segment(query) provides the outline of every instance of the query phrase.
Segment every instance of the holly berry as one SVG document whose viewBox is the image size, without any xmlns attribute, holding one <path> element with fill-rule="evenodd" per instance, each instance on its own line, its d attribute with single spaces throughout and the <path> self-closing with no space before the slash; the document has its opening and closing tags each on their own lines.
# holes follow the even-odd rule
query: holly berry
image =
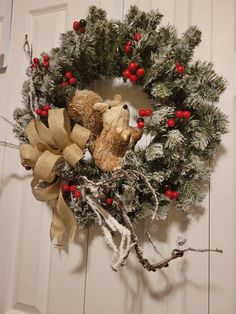
<svg viewBox="0 0 236 314">
<path fill-rule="evenodd" d="M 70 192 L 75 193 L 75 192 L 77 189 L 77 188 L 75 185 L 71 185 L 70 188 Z"/>
<path fill-rule="evenodd" d="M 191 115 L 190 111 L 186 110 L 188 111 L 183 111 L 182 116 L 183 118 L 188 119 L 189 119 Z"/>
<path fill-rule="evenodd" d="M 60 85 L 61 88 L 64 88 L 68 86 L 68 83 L 66 82 L 62 82 Z"/>
<path fill-rule="evenodd" d="M 33 68 L 37 68 L 38 64 L 33 63 L 31 66 Z"/>
<path fill-rule="evenodd" d="M 78 31 L 80 26 L 78 21 L 74 21 L 73 24 L 73 29 L 76 31 Z"/>
<path fill-rule="evenodd" d="M 132 42 L 131 41 L 127 41 L 125 44 L 125 46 L 131 46 L 132 44 Z"/>
<path fill-rule="evenodd" d="M 166 189 L 165 196 L 171 199 L 173 194 L 172 190 L 168 189 L 167 191 Z"/>
<path fill-rule="evenodd" d="M 48 55 L 45 55 L 44 54 L 43 59 L 45 62 L 49 62 L 50 58 Z"/>
<path fill-rule="evenodd" d="M 74 197 L 78 199 L 81 198 L 82 195 L 80 191 L 76 190 L 74 193 Z"/>
<path fill-rule="evenodd" d="M 153 112 L 151 108 L 147 108 L 146 110 L 145 108 L 145 116 L 147 116 L 147 117 L 152 115 Z"/>
<path fill-rule="evenodd" d="M 106 199 L 105 203 L 106 201 L 106 205 L 110 206 L 111 204 L 112 206 L 113 200 L 111 197 L 110 197 L 106 198 Z"/>
<path fill-rule="evenodd" d="M 146 109 L 141 108 L 139 111 L 139 116 L 142 117 L 146 116 Z"/>
<path fill-rule="evenodd" d="M 171 118 L 169 119 L 168 119 L 166 123 L 167 123 L 168 127 L 174 127 L 175 125 L 175 120 Z"/>
<path fill-rule="evenodd" d="M 41 109 L 41 116 L 43 117 L 47 117 L 48 115 L 48 111 L 47 111 L 43 109 L 42 111 Z"/>
<path fill-rule="evenodd" d="M 69 79 L 73 77 L 73 75 L 69 70 L 68 72 L 66 72 L 65 76 L 68 80 Z"/>
<path fill-rule="evenodd" d="M 82 19 L 79 21 L 79 27 L 86 27 L 87 23 L 86 20 Z"/>
<path fill-rule="evenodd" d="M 140 127 L 140 129 L 144 128 L 145 124 L 144 121 L 138 121 L 137 125 L 139 129 Z"/>
<path fill-rule="evenodd" d="M 136 73 L 138 77 L 143 77 L 145 74 L 145 69 L 143 68 L 138 68 Z"/>
<path fill-rule="evenodd" d="M 47 61 L 43 61 L 42 65 L 43 65 L 44 68 L 45 66 L 46 70 L 49 66 L 49 62 Z"/>
<path fill-rule="evenodd" d="M 69 79 L 69 84 L 71 85 L 75 84 L 76 80 L 73 76 L 72 78 Z"/>
<path fill-rule="evenodd" d="M 138 118 L 137 121 L 137 123 L 142 121 L 143 123 L 144 121 L 144 119 L 142 118 Z"/>
<path fill-rule="evenodd" d="M 78 30 L 80 33 L 85 33 L 85 27 L 81 27 L 81 25 Z"/>
<path fill-rule="evenodd" d="M 137 79 L 137 76 L 135 74 L 131 74 L 129 78 L 132 83 L 136 83 Z"/>
<path fill-rule="evenodd" d="M 135 72 L 137 69 L 137 64 L 135 62 L 131 62 L 128 67 L 128 68 L 131 72 Z"/>
<path fill-rule="evenodd" d="M 134 38 L 135 41 L 139 41 L 141 39 L 141 35 L 139 33 L 135 33 Z"/>
<path fill-rule="evenodd" d="M 47 104 L 44 105 L 44 110 L 49 111 L 51 109 L 51 105 Z"/>
<path fill-rule="evenodd" d="M 131 46 L 126 45 L 124 48 L 124 50 L 125 54 L 129 54 L 131 51 Z"/>
<path fill-rule="evenodd" d="M 179 198 L 180 194 L 178 191 L 172 191 L 172 194 L 171 199 L 175 200 L 175 199 Z"/>
<path fill-rule="evenodd" d="M 176 65 L 176 70 L 179 74 L 183 74 L 184 70 L 185 70 L 184 66 L 180 65 Z"/>
<path fill-rule="evenodd" d="M 178 118 L 182 118 L 183 116 L 183 111 L 179 110 L 175 111 L 175 116 Z"/>
<path fill-rule="evenodd" d="M 66 192 L 70 191 L 70 186 L 67 184 L 63 184 L 61 190 L 62 188 L 62 192 Z"/>
<path fill-rule="evenodd" d="M 42 110 L 43 109 L 37 108 L 36 110 L 36 114 L 40 116 L 41 116 Z"/>
<path fill-rule="evenodd" d="M 35 64 L 39 64 L 39 59 L 35 57 L 33 60 L 34 65 Z"/>
<path fill-rule="evenodd" d="M 131 73 L 129 69 L 125 69 L 127 70 L 123 71 L 123 76 L 128 79 L 129 78 L 130 78 Z"/>
</svg>

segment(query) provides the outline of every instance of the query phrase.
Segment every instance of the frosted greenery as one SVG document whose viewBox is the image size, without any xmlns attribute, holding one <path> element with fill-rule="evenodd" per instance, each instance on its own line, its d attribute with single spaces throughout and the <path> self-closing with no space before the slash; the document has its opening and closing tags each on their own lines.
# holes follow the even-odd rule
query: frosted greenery
<svg viewBox="0 0 236 314">
<path fill-rule="evenodd" d="M 129 152 L 124 161 L 124 169 L 136 169 L 145 175 L 155 190 L 159 201 L 158 218 L 165 218 L 172 201 L 165 196 L 166 186 L 180 192 L 180 197 L 174 201 L 175 208 L 184 212 L 203 199 L 210 173 L 209 161 L 215 156 L 223 134 L 227 132 L 227 119 L 224 114 L 216 105 L 226 86 L 225 80 L 215 72 L 211 63 L 198 61 L 193 61 L 194 50 L 201 40 L 201 32 L 194 26 L 189 28 L 180 38 L 173 26 L 159 26 L 162 16 L 158 11 L 142 12 L 136 6 L 131 7 L 123 22 L 119 21 L 108 20 L 105 11 L 92 6 L 86 19 L 87 24 L 85 33 L 78 33 L 72 30 L 61 35 L 60 47 L 52 49 L 49 54 L 50 58 L 50 65 L 48 69 L 41 67 L 33 69 L 29 65 L 27 72 L 29 78 L 24 84 L 22 92 L 24 107 L 15 109 L 14 118 L 16 122 L 14 129 L 16 135 L 21 142 L 27 142 L 25 134 L 25 128 L 34 115 L 34 110 L 41 107 L 46 103 L 50 103 L 55 107 L 65 107 L 73 95 L 76 89 L 93 89 L 93 85 L 96 80 L 108 79 L 122 77 L 122 73 L 132 59 L 146 69 L 145 76 L 136 83 L 151 98 L 154 111 L 152 116 L 145 119 L 144 133 L 151 135 L 151 142 L 148 147 Z M 119 193 L 129 208 L 129 215 L 131 219 L 137 219 L 150 214 L 153 210 L 152 197 L 150 191 L 141 180 L 129 182 L 124 178 L 119 178 L 113 190 L 103 192 L 112 196 L 115 192 Z M 81 174 L 95 182 L 110 177 L 114 174 L 104 174 L 93 164 L 83 164 L 73 169 L 62 162 L 57 169 L 61 176 L 71 182 L 75 182 Z M 81 225 L 86 226 L 97 219 L 86 203 L 76 203 L 72 200 L 67 199 Z M 173 128 L 169 128 L 166 123 L 166 119 L 173 118 L 176 110 L 188 110 L 192 113 L 190 119 L 180 119 Z M 136 31 L 142 35 L 141 40 L 135 43 L 132 54 L 128 55 L 124 54 L 124 45 L 128 40 L 132 40 Z M 76 79 L 76 84 L 62 88 L 61 84 L 67 71 L 71 71 Z M 180 62 L 185 68 L 183 75 L 179 75 L 176 71 L 176 61 Z M 30 77 L 32 72 L 35 94 L 32 99 L 32 89 L 30 85 Z M 119 215 L 114 206 L 109 209 L 115 216 Z M 47 125 L 45 117 L 42 121 Z M 41 61 L 45 52 L 40 57 Z"/>
</svg>

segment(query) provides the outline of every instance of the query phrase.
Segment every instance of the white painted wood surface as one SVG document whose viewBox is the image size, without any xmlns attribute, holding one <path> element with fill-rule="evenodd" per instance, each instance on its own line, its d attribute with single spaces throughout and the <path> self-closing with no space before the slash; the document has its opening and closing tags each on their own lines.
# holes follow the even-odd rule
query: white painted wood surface
<svg viewBox="0 0 236 314">
<path fill-rule="evenodd" d="M 196 52 L 196 58 L 214 61 L 217 71 L 225 76 L 229 82 L 228 88 L 221 100 L 220 105 L 230 118 L 230 133 L 224 136 L 222 154 L 212 178 L 211 189 L 203 204 L 203 208 L 199 208 L 192 217 L 186 218 L 172 211 L 168 219 L 153 227 L 152 233 L 162 253 L 166 254 L 174 247 L 177 236 L 184 235 L 192 247 L 221 247 L 224 251 L 223 256 L 215 255 L 188 254 L 184 259 L 175 261 L 168 269 L 154 273 L 148 273 L 142 270 L 133 255 L 125 267 L 117 273 L 112 272 L 109 266 L 111 253 L 106 247 L 98 228 L 92 228 L 88 231 L 80 232 L 76 241 L 67 250 L 57 251 L 49 242 L 50 210 L 34 199 L 30 191 L 30 176 L 21 168 L 17 150 L 0 147 L 0 314 L 23 314 L 30 313 L 53 314 L 83 314 L 150 314 L 154 313 L 205 314 L 232 314 L 236 312 L 235 296 L 236 291 L 235 204 L 234 190 L 236 173 L 234 158 L 235 149 L 236 61 L 236 0 L 230 0 L 90 0 L 85 2 L 81 0 L 14 0 L 12 34 L 9 61 L 9 66 L 5 72 L 0 72 L 0 114 L 12 120 L 12 110 L 22 102 L 20 92 L 26 65 L 22 49 L 24 34 L 28 33 L 33 44 L 35 56 L 44 50 L 48 51 L 57 44 L 59 33 L 71 28 L 73 21 L 85 17 L 90 4 L 94 4 L 107 10 L 109 17 L 121 19 L 131 4 L 136 4 L 142 9 L 147 10 L 159 8 L 164 15 L 163 24 L 171 23 L 176 25 L 180 33 L 184 31 L 188 25 L 198 25 L 203 33 L 203 40 Z M 0 122 L 0 138 L 16 143 L 9 124 Z M 142 105 L 145 100 L 143 94 L 138 102 L 127 94 L 127 89 L 123 89 L 123 95 L 131 104 Z M 149 243 L 144 241 L 144 251 L 149 256 L 155 256 Z M 102 85 L 98 87 L 105 98 L 113 93 Z M 142 239 L 144 222 L 137 228 Z"/>
</svg>

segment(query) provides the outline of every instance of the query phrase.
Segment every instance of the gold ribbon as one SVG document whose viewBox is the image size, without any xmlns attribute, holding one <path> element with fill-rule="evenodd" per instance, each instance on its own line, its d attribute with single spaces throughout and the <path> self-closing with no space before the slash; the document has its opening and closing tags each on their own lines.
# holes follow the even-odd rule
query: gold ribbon
<svg viewBox="0 0 236 314">
<path fill-rule="evenodd" d="M 36 199 L 40 201 L 47 202 L 53 211 L 50 234 L 51 240 L 56 239 L 57 246 L 61 247 L 70 242 L 74 239 L 77 227 L 75 218 L 71 210 L 67 205 L 63 197 L 61 190 L 61 181 L 56 179 L 55 165 L 60 158 L 64 158 L 71 166 L 75 166 L 77 162 L 83 158 L 83 151 L 90 136 L 91 131 L 77 124 L 71 130 L 68 116 L 65 109 L 53 109 L 49 111 L 48 120 L 48 128 L 40 120 L 32 120 L 28 125 L 26 129 L 26 134 L 30 144 L 21 144 L 19 148 L 22 165 L 32 167 L 34 177 L 31 183 L 32 192 Z"/>
</svg>

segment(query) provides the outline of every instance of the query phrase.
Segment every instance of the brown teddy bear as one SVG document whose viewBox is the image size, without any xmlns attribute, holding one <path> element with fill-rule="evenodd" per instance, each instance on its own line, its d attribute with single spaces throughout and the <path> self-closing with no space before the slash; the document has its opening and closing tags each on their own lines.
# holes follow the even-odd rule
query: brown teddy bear
<svg viewBox="0 0 236 314">
<path fill-rule="evenodd" d="M 90 147 L 92 144 L 100 134 L 102 130 L 102 116 L 100 112 L 94 109 L 94 104 L 103 101 L 101 97 L 96 93 L 92 91 L 88 90 L 77 90 L 74 96 L 69 104 L 68 103 L 67 109 L 69 117 L 79 124 L 91 131 L 90 142 Z"/>
<path fill-rule="evenodd" d="M 93 156 L 95 163 L 100 169 L 107 172 L 116 170 L 121 168 L 123 158 L 125 154 L 128 150 L 133 149 L 135 145 L 142 135 L 142 130 L 137 128 L 131 127 L 130 128 L 129 123 L 130 113 L 127 104 L 123 104 L 121 101 L 121 96 L 117 94 L 112 102 L 108 103 L 101 103 L 99 102 L 94 105 L 94 109 L 99 113 L 102 114 L 103 128 L 101 133 L 94 143 L 94 147 Z"/>
</svg>

